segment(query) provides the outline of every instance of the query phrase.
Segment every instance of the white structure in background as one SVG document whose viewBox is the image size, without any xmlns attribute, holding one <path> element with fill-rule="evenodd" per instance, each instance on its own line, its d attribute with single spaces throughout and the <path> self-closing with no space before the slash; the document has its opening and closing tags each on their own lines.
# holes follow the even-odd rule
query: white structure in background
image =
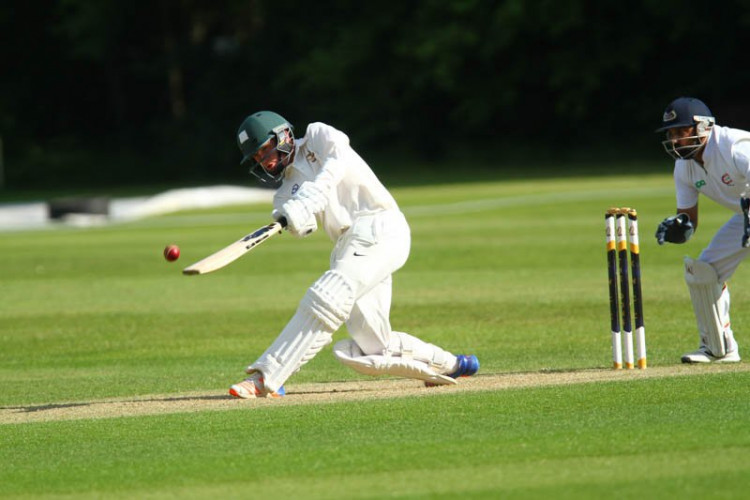
<svg viewBox="0 0 750 500">
<path fill-rule="evenodd" d="M 54 220 L 50 216 L 53 202 L 43 202 L 0 205 L 0 230 L 24 230 L 39 229 L 61 223 L 76 226 L 88 226 L 105 224 L 111 222 L 124 222 L 186 210 L 203 209 L 225 206 L 272 202 L 273 190 L 232 186 L 215 186 L 210 187 L 175 189 L 150 197 L 138 197 L 118 199 L 94 198 L 89 199 L 97 208 L 93 212 L 86 209 L 87 199 L 66 200 L 70 203 L 63 215 L 56 214 Z M 75 210 L 76 203 L 82 207 L 79 212 Z M 65 200 L 60 200 L 64 206 Z"/>
</svg>

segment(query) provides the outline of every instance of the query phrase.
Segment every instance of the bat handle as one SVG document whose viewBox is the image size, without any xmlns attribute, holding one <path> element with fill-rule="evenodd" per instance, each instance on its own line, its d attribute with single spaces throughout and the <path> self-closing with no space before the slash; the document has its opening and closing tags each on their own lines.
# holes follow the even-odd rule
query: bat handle
<svg viewBox="0 0 750 500">
<path fill-rule="evenodd" d="M 288 224 L 286 218 L 282 216 L 278 220 L 277 218 L 277 222 L 281 225 L 282 228 L 286 228 Z M 313 232 L 313 229 L 308 229 L 305 234 L 309 234 Z"/>
</svg>

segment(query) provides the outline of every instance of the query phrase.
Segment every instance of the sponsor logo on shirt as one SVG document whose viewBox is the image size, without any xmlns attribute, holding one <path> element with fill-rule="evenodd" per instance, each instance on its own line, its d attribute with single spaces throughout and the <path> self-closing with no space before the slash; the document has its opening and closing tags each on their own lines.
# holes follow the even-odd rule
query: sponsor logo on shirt
<svg viewBox="0 0 750 500">
<path fill-rule="evenodd" d="M 700 189 L 707 184 L 705 180 L 700 180 L 695 183 L 695 187 L 698 189 Z"/>
<path fill-rule="evenodd" d="M 307 153 L 306 157 L 307 161 L 311 163 L 315 163 L 317 160 L 315 155 L 314 152 L 311 151 Z"/>
<path fill-rule="evenodd" d="M 295 183 L 292 187 L 291 190 L 291 194 L 294 195 L 298 190 L 300 186 L 298 186 L 300 185 Z"/>
<path fill-rule="evenodd" d="M 729 186 L 733 186 L 734 184 L 733 180 L 728 173 L 726 173 L 721 177 L 721 181 L 726 185 Z"/>
</svg>

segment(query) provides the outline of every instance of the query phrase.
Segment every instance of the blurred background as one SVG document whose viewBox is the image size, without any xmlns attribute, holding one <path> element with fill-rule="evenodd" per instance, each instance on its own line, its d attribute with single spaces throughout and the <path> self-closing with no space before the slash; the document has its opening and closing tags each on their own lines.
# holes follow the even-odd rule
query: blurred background
<svg viewBox="0 0 750 500">
<path fill-rule="evenodd" d="M 262 108 L 277 111 L 294 124 L 300 136 L 310 121 L 324 121 L 348 133 L 355 148 L 378 170 L 391 179 L 410 180 L 410 164 L 424 181 L 491 170 L 498 176 L 564 170 L 566 165 L 587 165 L 605 171 L 611 161 L 661 161 L 671 169 L 654 132 L 666 103 L 683 94 L 703 98 L 721 124 L 750 129 L 749 1 L 687 2 L 680 0 L 638 0 L 627 2 L 591 0 L 401 0 L 397 2 L 222 0 L 5 0 L 0 6 L 2 77 L 0 81 L 0 195 L 32 189 L 92 188 L 149 184 L 178 185 L 224 182 L 255 183 L 240 166 L 234 133 L 245 116 Z"/>
</svg>

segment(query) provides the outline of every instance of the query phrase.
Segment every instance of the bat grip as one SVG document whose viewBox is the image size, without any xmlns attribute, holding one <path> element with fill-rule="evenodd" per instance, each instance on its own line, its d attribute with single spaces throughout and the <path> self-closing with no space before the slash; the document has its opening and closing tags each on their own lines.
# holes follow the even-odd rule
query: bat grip
<svg viewBox="0 0 750 500">
<path fill-rule="evenodd" d="M 277 219 L 277 222 L 283 227 L 281 228 L 286 228 L 288 224 L 287 221 L 286 217 L 282 216 L 281 217 Z"/>
</svg>

